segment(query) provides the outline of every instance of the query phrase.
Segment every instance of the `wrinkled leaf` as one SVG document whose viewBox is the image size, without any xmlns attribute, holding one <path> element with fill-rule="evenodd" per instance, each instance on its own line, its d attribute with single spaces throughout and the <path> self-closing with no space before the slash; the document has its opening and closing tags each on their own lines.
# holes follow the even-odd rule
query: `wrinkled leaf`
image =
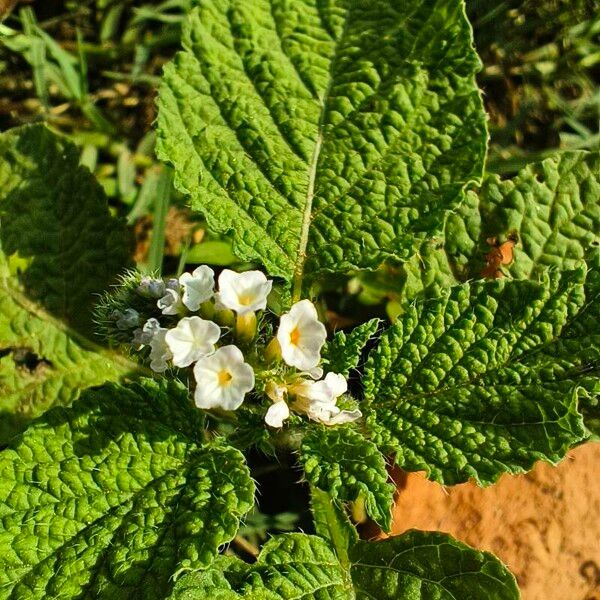
<svg viewBox="0 0 600 600">
<path fill-rule="evenodd" d="M 86 392 L 70 409 L 58 408 L 48 412 L 0 454 L 0 599 L 18 598 L 107 599 L 163 599 L 171 592 L 174 574 L 182 569 L 207 567 L 212 563 L 220 546 L 235 536 L 240 519 L 253 505 L 254 486 L 241 453 L 220 443 L 204 444 L 201 412 L 194 408 L 183 384 L 145 380 L 127 387 L 112 384 Z"/>
<path fill-rule="evenodd" d="M 329 2 L 262 0 L 250 3 L 239 0 L 200 0 L 184 26 L 183 50 L 166 69 L 159 97 L 158 150 L 160 157 L 174 164 L 178 189 L 191 196 L 192 206 L 204 213 L 212 231 L 233 233 L 234 251 L 241 260 L 262 262 L 270 273 L 295 282 L 296 294 L 300 294 L 302 275 L 378 266 L 386 256 L 409 257 L 416 240 L 440 228 L 447 210 L 455 206 L 466 183 L 480 178 L 486 147 L 485 117 L 473 74 L 480 68 L 461 0 L 370 1 L 336 0 Z"/>
</svg>

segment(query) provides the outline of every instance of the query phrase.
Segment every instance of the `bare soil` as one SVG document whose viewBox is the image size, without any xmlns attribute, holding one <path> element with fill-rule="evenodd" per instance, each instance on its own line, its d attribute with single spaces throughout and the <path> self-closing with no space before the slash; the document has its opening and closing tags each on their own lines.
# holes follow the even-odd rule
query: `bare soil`
<svg viewBox="0 0 600 600">
<path fill-rule="evenodd" d="M 448 488 L 426 480 L 422 474 L 401 473 L 397 479 L 399 492 L 394 514 L 393 535 L 412 528 L 444 531 L 474 547 L 490 551 L 500 557 L 516 575 L 522 591 L 522 600 L 600 600 L 600 443 L 583 445 L 572 451 L 558 467 L 540 463 L 529 474 L 520 476 L 503 476 L 495 486 L 483 489 L 470 483 Z"/>
</svg>

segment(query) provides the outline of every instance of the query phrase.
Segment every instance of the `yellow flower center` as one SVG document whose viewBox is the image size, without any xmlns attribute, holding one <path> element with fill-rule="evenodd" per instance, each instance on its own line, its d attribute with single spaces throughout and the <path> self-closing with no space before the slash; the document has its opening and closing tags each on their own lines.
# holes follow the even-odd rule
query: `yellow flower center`
<svg viewBox="0 0 600 600">
<path fill-rule="evenodd" d="M 232 377 L 232 376 L 229 371 L 228 371 L 224 369 L 218 373 L 218 382 L 220 386 L 223 386 L 227 384 L 231 381 Z"/>
<path fill-rule="evenodd" d="M 300 331 L 297 326 L 291 331 L 290 336 L 290 343 L 294 345 L 297 345 L 299 341 L 300 337 Z"/>
<path fill-rule="evenodd" d="M 243 306 L 247 306 L 251 304 L 253 301 L 253 296 L 250 294 L 243 294 L 238 297 L 238 299 L 239 303 Z"/>
</svg>

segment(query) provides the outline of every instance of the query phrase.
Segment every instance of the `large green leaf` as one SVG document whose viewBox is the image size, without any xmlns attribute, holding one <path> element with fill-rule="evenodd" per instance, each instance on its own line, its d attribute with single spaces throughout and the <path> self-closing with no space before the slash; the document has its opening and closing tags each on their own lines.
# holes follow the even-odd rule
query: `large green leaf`
<svg viewBox="0 0 600 600">
<path fill-rule="evenodd" d="M 295 534 L 275 537 L 265 545 L 255 565 L 238 564 L 223 571 L 212 570 L 188 574 L 181 578 L 175 587 L 171 600 L 202 600 L 206 598 L 227 600 L 371 600 L 519 600 L 519 593 L 513 575 L 491 554 L 476 551 L 445 534 L 411 531 L 404 535 L 377 542 L 358 542 L 351 550 L 352 566 L 344 570 L 324 541 L 318 537 Z"/>
<path fill-rule="evenodd" d="M 28 421 L 54 405 L 67 405 L 77 398 L 83 389 L 136 374 L 139 370 L 139 366 L 114 352 L 96 345 L 47 313 L 38 305 L 28 300 L 24 294 L 8 284 L 0 291 L 0 444 L 4 443 L 13 435 L 24 428 Z"/>
<path fill-rule="evenodd" d="M 417 255 L 405 263 L 399 275 L 393 278 L 393 289 L 384 279 L 380 286 L 394 291 L 401 290 L 402 300 L 405 304 L 420 295 L 434 297 L 443 289 L 472 278 L 480 278 L 486 264 L 486 256 L 493 250 L 488 241 L 495 239 L 498 245 L 510 239 L 516 240 L 512 264 L 501 267 L 506 274 L 515 278 L 538 278 L 541 272 L 550 267 L 566 270 L 577 267 L 593 245 L 600 242 L 600 152 L 569 151 L 557 153 L 541 162 L 531 164 L 524 168 L 512 179 L 503 180 L 497 175 L 487 175 L 481 188 L 477 192 L 469 191 L 459 208 L 447 217 L 444 236 L 426 240 L 421 245 Z"/>
<path fill-rule="evenodd" d="M 394 453 L 397 464 L 408 470 L 426 470 L 433 479 L 449 484 L 461 482 L 471 477 L 483 484 L 493 483 L 503 472 L 519 473 L 529 469 L 536 460 L 559 461 L 570 447 L 587 436 L 577 402 L 586 372 L 575 370 L 560 374 L 546 363 L 543 378 L 538 376 L 543 354 L 568 338 L 569 325 L 588 301 L 596 304 L 597 298 L 586 298 L 584 288 L 585 268 L 546 277 L 545 282 L 511 281 L 465 284 L 446 291 L 437 299 L 428 300 L 410 307 L 381 338 L 378 346 L 370 355 L 364 375 L 366 425 L 374 441 L 384 453 Z M 582 340 L 575 340 L 574 344 L 583 354 Z"/>
<path fill-rule="evenodd" d="M 97 599 L 115 600 L 132 598 L 163 599 L 171 592 L 173 575 L 179 570 L 210 566 L 220 546 L 235 536 L 240 519 L 253 505 L 254 486 L 241 453 L 219 443 L 204 444 L 202 415 L 194 406 L 182 384 L 145 380 L 127 387 L 111 384 L 85 393 L 70 409 L 56 408 L 47 413 L 0 454 L 0 599 L 26 598 Z"/>
<path fill-rule="evenodd" d="M 474 550 L 442 533 L 410 531 L 403 535 L 378 542 L 360 542 L 353 548 L 351 556 L 354 562 L 352 574 L 358 600 L 518 600 L 520 595 L 513 575 L 491 554 Z"/>
<path fill-rule="evenodd" d="M 89 333 L 92 325 L 91 305 L 128 263 L 128 235 L 123 223 L 110 215 L 105 195 L 88 170 L 78 166 L 78 152 L 74 145 L 39 124 L 12 130 L 0 136 L 0 339 L 0 444 L 17 431 L 31 418 L 56 403 L 67 404 L 77 397 L 82 389 L 121 378 L 138 370 L 137 365 L 85 338 L 83 333 Z"/>
<path fill-rule="evenodd" d="M 271 274 L 294 280 L 297 293 L 304 274 L 378 266 L 386 256 L 409 257 L 416 239 L 440 228 L 446 211 L 456 205 L 466 183 L 480 178 L 486 146 L 485 117 L 473 74 L 480 68 L 462 0 L 333 0 L 329 2 L 270 0 L 200 0 L 184 26 L 184 50 L 167 66 L 159 98 L 159 155 L 174 165 L 178 189 L 191 196 L 192 206 L 204 213 L 212 230 L 233 233 L 234 251 L 243 260 L 260 260 Z"/>
<path fill-rule="evenodd" d="M 494 237 L 499 244 L 512 236 L 516 238 L 513 261 L 505 271 L 515 278 L 528 278 L 546 268 L 573 269 L 581 263 L 592 244 L 600 242 L 600 152 L 570 151 L 558 153 L 539 163 L 533 163 L 520 171 L 513 179 L 503 180 L 497 175 L 488 175 L 477 195 L 472 192 L 463 209 L 455 216 L 449 218 L 446 229 L 446 248 L 450 261 L 463 277 L 479 276 L 484 264 L 484 259 L 490 248 L 487 240 Z"/>
<path fill-rule="evenodd" d="M 537 279 L 546 268 L 553 267 L 563 270 L 578 267 L 588 250 L 600 240 L 600 152 L 569 151 L 557 153 L 541 162 L 528 165 L 512 179 L 502 180 L 498 175 L 488 174 L 479 190 L 468 192 L 460 206 L 447 216 L 443 235 L 428 238 L 421 243 L 415 256 L 398 267 L 387 266 L 374 273 L 360 274 L 362 284 L 374 299 L 391 297 L 399 303 L 396 308 L 401 310 L 417 297 L 436 297 L 441 290 L 473 278 L 480 278 L 486 266 L 486 256 L 494 250 L 489 242 L 495 239 L 498 245 L 510 239 L 516 240 L 511 265 L 502 265 L 502 272 L 511 277 Z"/>
<path fill-rule="evenodd" d="M 315 427 L 304 436 L 300 451 L 300 458 L 307 480 L 314 486 L 327 492 L 332 500 L 347 501 L 363 500 L 369 516 L 387 531 L 391 526 L 391 509 L 395 488 L 388 480 L 385 462 L 376 445 L 350 426 L 338 427 Z"/>
<path fill-rule="evenodd" d="M 90 309 L 97 300 L 97 294 L 103 292 L 129 263 L 130 250 L 127 231 L 123 222 L 111 217 L 104 192 L 87 168 L 78 166 L 79 153 L 75 145 L 40 124 L 15 129 L 0 135 L 0 215 L 2 219 L 0 237 L 3 254 L 23 259 L 18 263 L 14 261 L 18 280 L 29 299 L 42 305 L 47 312 L 86 332 L 91 330 Z"/>
</svg>

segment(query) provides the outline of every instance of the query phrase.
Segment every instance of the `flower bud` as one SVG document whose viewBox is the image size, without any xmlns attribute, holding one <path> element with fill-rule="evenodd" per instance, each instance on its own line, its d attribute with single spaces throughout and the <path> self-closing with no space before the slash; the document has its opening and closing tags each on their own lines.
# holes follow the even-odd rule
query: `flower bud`
<svg viewBox="0 0 600 600">
<path fill-rule="evenodd" d="M 279 362 L 281 359 L 281 348 L 279 343 L 276 337 L 274 337 L 265 348 L 265 352 L 264 354 L 266 362 L 269 363 Z"/>
<path fill-rule="evenodd" d="M 257 328 L 257 318 L 255 312 L 245 312 L 247 313 L 237 315 L 235 327 L 235 331 L 236 337 L 240 343 L 248 343 L 252 341 L 256 334 Z"/>
<path fill-rule="evenodd" d="M 136 292 L 143 297 L 148 298 L 158 299 L 164 296 L 166 287 L 163 280 L 144 276 L 137 287 Z"/>
<path fill-rule="evenodd" d="M 135 310 L 130 308 L 122 312 L 116 323 L 117 328 L 121 330 L 125 330 L 133 328 L 139 326 L 140 317 L 139 313 Z"/>
</svg>

